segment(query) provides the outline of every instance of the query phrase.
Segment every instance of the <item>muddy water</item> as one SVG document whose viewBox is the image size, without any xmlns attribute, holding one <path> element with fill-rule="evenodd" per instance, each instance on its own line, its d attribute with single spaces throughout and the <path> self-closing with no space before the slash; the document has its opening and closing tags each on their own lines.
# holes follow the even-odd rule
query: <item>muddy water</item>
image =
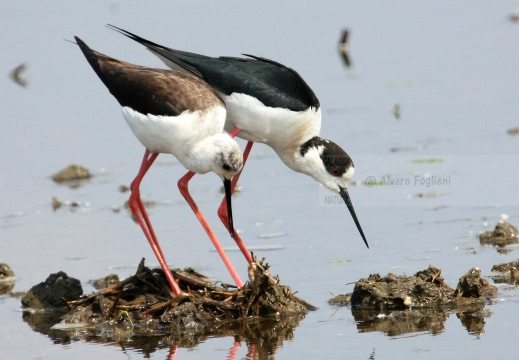
<svg viewBox="0 0 519 360">
<path fill-rule="evenodd" d="M 177 48 L 213 55 L 238 55 L 243 52 L 272 58 L 297 69 L 314 89 L 324 109 L 322 135 L 344 146 L 356 162 L 355 184 L 349 192 L 372 249 L 366 250 L 346 209 L 311 179 L 289 171 L 266 146 L 256 145 L 239 184 L 244 190 L 234 201 L 235 222 L 247 243 L 268 260 L 272 272 L 306 300 L 320 308 L 301 321 L 289 337 L 277 342 L 272 351 L 276 359 L 321 358 L 391 359 L 401 357 L 426 359 L 470 357 L 516 358 L 512 326 L 519 320 L 516 287 L 498 283 L 498 298 L 480 314 L 469 315 L 450 312 L 434 317 L 434 327 L 411 327 L 412 332 L 391 332 L 380 322 L 385 316 L 358 317 L 348 307 L 338 308 L 326 304 L 332 296 L 353 290 L 352 282 L 373 273 L 413 274 L 431 264 L 442 269 L 445 282 L 454 287 L 460 276 L 476 265 L 488 276 L 492 265 L 518 259 L 516 245 L 501 249 L 479 245 L 478 232 L 492 229 L 502 217 L 517 226 L 519 221 L 517 174 L 519 137 L 507 134 L 507 129 L 518 126 L 517 79 L 519 24 L 508 19 L 518 4 L 508 0 L 498 4 L 465 2 L 420 5 L 409 2 L 334 3 L 305 1 L 287 5 L 265 1 L 255 5 L 218 3 L 199 5 L 163 3 L 147 5 L 116 3 L 77 6 L 66 2 L 17 2 L 3 3 L 0 18 L 2 52 L 0 94 L 2 109 L 1 154 L 0 262 L 8 262 L 18 277 L 13 291 L 24 291 L 60 269 L 83 281 L 85 292 L 94 291 L 86 282 L 115 272 L 122 278 L 135 273 L 135 266 L 143 255 L 151 266 L 154 257 L 139 229 L 122 208 L 129 194 L 118 192 L 119 185 L 128 185 L 136 172 L 143 150 L 126 126 L 117 105 L 74 46 L 62 40 L 78 35 L 94 48 L 115 57 L 154 67 L 162 64 L 143 49 L 102 26 L 108 22 Z M 41 329 L 19 311 L 20 298 L 0 294 L 0 348 L 3 358 L 166 358 L 172 351 L 167 339 L 119 338 L 107 344 L 97 338 L 83 338 L 80 329 L 73 335 Z M 175 187 L 184 170 L 170 157 L 162 155 L 141 186 L 143 198 L 157 203 L 149 212 L 170 264 L 177 267 L 191 266 L 222 281 L 232 281 Z M 247 357 L 250 349 L 243 340 L 240 347 L 232 337 L 211 337 L 196 345 L 176 349 L 175 359 Z M 191 191 L 227 248 L 234 246 L 216 217 L 220 182 L 213 174 L 193 178 Z M 95 176 L 78 187 L 54 184 L 50 176 L 73 162 L 88 167 Z M 351 29 L 349 49 L 352 68 L 344 68 L 336 46 L 344 26 Z M 26 61 L 26 89 L 12 82 L 8 73 Z M 238 251 L 229 255 L 245 278 L 246 264 Z M 52 211 L 52 197 L 77 205 Z M 465 325 L 474 318 L 479 322 L 475 328 Z M 400 109 L 399 120 L 393 115 L 396 103 Z"/>
</svg>

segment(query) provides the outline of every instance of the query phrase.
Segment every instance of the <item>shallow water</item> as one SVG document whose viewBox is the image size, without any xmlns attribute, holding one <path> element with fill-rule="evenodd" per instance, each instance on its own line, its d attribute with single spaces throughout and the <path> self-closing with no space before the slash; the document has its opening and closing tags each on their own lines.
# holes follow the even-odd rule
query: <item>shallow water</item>
<svg viewBox="0 0 519 360">
<path fill-rule="evenodd" d="M 367 251 L 346 208 L 309 178 L 288 170 L 268 147 L 255 145 L 240 182 L 243 192 L 233 200 L 235 223 L 248 245 L 269 262 L 272 271 L 303 298 L 320 308 L 300 322 L 291 339 L 283 341 L 275 351 L 275 359 L 315 358 L 393 359 L 399 357 L 426 359 L 470 357 L 516 358 L 513 327 L 519 318 L 517 288 L 499 283 L 498 301 L 488 306 L 482 332 L 468 332 L 454 313 L 450 313 L 439 332 L 420 331 L 399 335 L 365 330 L 365 323 L 354 318 L 350 308 L 335 308 L 326 303 L 334 295 L 352 291 L 351 282 L 374 273 L 412 274 L 432 264 L 442 270 L 446 283 L 455 287 L 459 277 L 476 265 L 487 276 L 493 264 L 517 260 L 517 246 L 510 246 L 508 253 L 480 245 L 476 234 L 492 228 L 502 216 L 519 225 L 518 183 L 519 137 L 507 135 L 507 129 L 518 126 L 518 102 L 519 24 L 507 19 L 517 6 L 514 1 L 419 4 L 412 2 L 315 2 L 242 4 L 222 2 L 187 4 L 164 2 L 154 4 L 93 2 L 78 6 L 65 1 L 3 2 L 0 18 L 2 52 L 0 94 L 2 109 L 1 154 L 0 262 L 7 262 L 18 276 L 14 291 L 25 291 L 59 269 L 83 281 L 85 293 L 94 290 L 85 283 L 113 272 L 126 278 L 143 255 L 151 265 L 156 261 L 141 232 L 122 208 L 129 194 L 117 191 L 135 176 L 143 151 L 123 121 L 119 106 L 99 81 L 76 47 L 62 40 L 78 36 L 96 50 L 127 61 L 150 66 L 162 66 L 161 62 L 135 43 L 104 27 L 108 22 L 168 46 L 209 55 L 238 55 L 245 52 L 274 59 L 296 69 L 316 92 L 323 109 L 322 135 L 342 145 L 356 162 L 355 186 L 349 192 L 371 248 Z M 159 203 L 149 211 L 168 261 L 175 267 L 192 266 L 218 280 L 232 281 L 175 186 L 184 169 L 170 156 L 161 155 L 141 186 L 143 199 Z M 36 331 L 23 320 L 19 299 L 0 294 L 0 333 L 2 358 L 167 358 L 170 347 L 149 342 L 145 352 L 137 339 L 108 344 L 72 337 L 63 342 Z M 215 213 L 221 199 L 220 182 L 214 175 L 196 176 L 189 187 L 225 247 L 234 247 Z M 234 344 L 233 337 L 210 338 L 193 348 L 178 348 L 176 359 L 227 358 Z M 53 183 L 49 176 L 73 162 L 89 167 L 96 176 L 76 189 Z M 354 66 L 345 69 L 336 47 L 342 28 L 350 28 L 349 54 Z M 28 88 L 21 88 L 8 78 L 10 70 L 26 61 Z M 51 211 L 51 197 L 80 203 L 79 209 Z M 238 251 L 228 253 L 244 278 L 247 264 Z M 247 345 L 236 348 L 236 359 L 247 358 Z M 399 121 L 391 114 L 395 104 L 400 104 L 401 114 Z"/>
</svg>

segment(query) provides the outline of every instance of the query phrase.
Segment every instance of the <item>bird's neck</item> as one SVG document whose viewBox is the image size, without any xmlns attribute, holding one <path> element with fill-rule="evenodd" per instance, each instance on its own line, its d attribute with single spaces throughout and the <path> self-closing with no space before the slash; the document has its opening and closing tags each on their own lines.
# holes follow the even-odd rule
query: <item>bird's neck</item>
<svg viewBox="0 0 519 360">
<path fill-rule="evenodd" d="M 184 167 L 198 174 L 204 174 L 214 169 L 214 161 L 217 150 L 215 143 L 215 135 L 206 137 L 198 142 L 186 148 L 186 152 L 179 159 Z"/>
<path fill-rule="evenodd" d="M 322 166 L 322 160 L 320 159 L 319 148 L 314 145 L 322 139 L 318 136 L 314 136 L 300 143 L 297 146 L 293 146 L 289 149 L 284 148 L 284 151 L 276 151 L 278 155 L 287 166 L 292 170 L 312 176 L 315 172 L 315 168 Z"/>
</svg>

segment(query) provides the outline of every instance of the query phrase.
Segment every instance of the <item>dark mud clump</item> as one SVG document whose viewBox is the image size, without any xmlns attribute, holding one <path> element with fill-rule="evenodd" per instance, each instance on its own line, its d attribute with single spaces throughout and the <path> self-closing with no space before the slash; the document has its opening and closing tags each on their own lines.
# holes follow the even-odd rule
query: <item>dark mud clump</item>
<svg viewBox="0 0 519 360">
<path fill-rule="evenodd" d="M 61 271 L 51 275 L 43 282 L 32 287 L 23 297 L 21 301 L 24 309 L 36 311 L 51 310 L 61 310 L 66 309 L 66 302 L 77 299 L 83 294 L 83 292 L 80 281 L 70 277 L 65 273 Z"/>
<path fill-rule="evenodd" d="M 510 244 L 514 244 L 519 242 L 519 233 L 516 227 L 510 224 L 503 220 L 500 220 L 493 231 L 489 231 L 479 234 L 480 243 L 486 245 L 491 245 L 503 247 Z"/>
<path fill-rule="evenodd" d="M 52 178 L 55 182 L 59 183 L 70 182 L 89 179 L 92 176 L 87 168 L 86 168 L 79 165 L 73 164 L 60 171 L 53 175 Z"/>
<path fill-rule="evenodd" d="M 396 275 L 391 273 L 383 277 L 378 274 L 371 275 L 366 279 L 360 279 L 356 284 L 350 300 L 351 305 L 356 308 L 367 309 L 395 309 L 444 307 L 457 308 L 477 304 L 484 306 L 485 302 L 496 295 L 497 289 L 481 277 L 481 270 L 474 268 L 460 278 L 458 285 L 455 290 L 446 284 L 441 276 L 441 270 L 429 265 L 429 268 L 418 272 L 412 276 Z M 330 304 L 343 304 L 347 298 L 346 294 L 330 300 Z"/>
<path fill-rule="evenodd" d="M 513 262 L 497 264 L 492 267 L 492 277 L 495 283 L 506 283 L 515 285 L 519 284 L 519 259 Z"/>
<path fill-rule="evenodd" d="M 63 326 L 113 326 L 137 333 L 149 334 L 155 332 L 159 327 L 169 333 L 203 334 L 215 331 L 226 323 L 246 319 L 279 319 L 305 313 L 313 307 L 293 295 L 289 287 L 280 285 L 277 277 L 273 278 L 267 271 L 269 265 L 257 260 L 249 268 L 249 282 L 240 290 L 229 285 L 212 283 L 204 276 L 191 269 L 172 271 L 183 293 L 172 299 L 168 284 L 161 269 L 148 269 L 142 261 L 135 275 L 92 294 L 83 296 L 77 300 L 66 302 L 70 310 L 64 317 Z"/>
</svg>

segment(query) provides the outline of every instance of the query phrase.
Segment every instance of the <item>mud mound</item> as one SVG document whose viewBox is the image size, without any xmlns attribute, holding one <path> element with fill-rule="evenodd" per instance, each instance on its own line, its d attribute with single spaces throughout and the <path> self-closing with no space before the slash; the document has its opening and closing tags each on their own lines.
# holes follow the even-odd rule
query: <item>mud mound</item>
<svg viewBox="0 0 519 360">
<path fill-rule="evenodd" d="M 34 311 L 55 310 L 66 309 L 65 304 L 66 300 L 78 299 L 83 293 L 83 291 L 79 280 L 70 277 L 65 273 L 61 271 L 51 275 L 43 282 L 32 287 L 23 297 L 21 301 L 23 309 L 29 309 Z"/>
<path fill-rule="evenodd" d="M 519 284 L 519 259 L 513 262 L 497 264 L 493 266 L 491 270 L 492 272 L 492 277 L 495 283 L 506 283 L 515 285 Z"/>
<path fill-rule="evenodd" d="M 64 317 L 60 327 L 68 328 L 82 326 L 113 327 L 134 332 L 151 333 L 160 326 L 162 330 L 168 328 L 167 332 L 210 333 L 227 322 L 246 319 L 279 319 L 298 314 L 304 314 L 313 307 L 292 294 L 290 288 L 279 284 L 279 278 L 269 276 L 267 264 L 262 261 L 256 261 L 249 268 L 249 282 L 240 290 L 230 285 L 211 283 L 208 278 L 192 269 L 180 270 L 171 270 L 183 293 L 171 299 L 168 283 L 161 269 L 148 269 L 142 260 L 135 275 L 92 294 L 83 296 L 76 300 L 65 302 L 70 310 Z"/>
<path fill-rule="evenodd" d="M 519 242 L 519 233 L 516 227 L 510 224 L 503 220 L 500 220 L 493 231 L 488 231 L 480 234 L 479 237 L 481 244 L 498 246 L 503 247 L 510 244 L 514 244 Z"/>
<path fill-rule="evenodd" d="M 389 309 L 422 308 L 429 308 L 445 306 L 453 308 L 476 305 L 483 307 L 486 301 L 496 295 L 497 289 L 481 277 L 481 271 L 475 267 L 461 277 L 455 290 L 446 284 L 441 276 L 441 270 L 429 265 L 429 268 L 418 272 L 412 276 L 399 276 L 391 273 L 383 277 L 378 274 L 371 275 L 366 279 L 360 279 L 356 284 L 350 299 L 348 295 L 342 295 L 330 300 L 331 304 L 346 306 L 348 299 L 353 307 L 365 309 Z"/>
</svg>

